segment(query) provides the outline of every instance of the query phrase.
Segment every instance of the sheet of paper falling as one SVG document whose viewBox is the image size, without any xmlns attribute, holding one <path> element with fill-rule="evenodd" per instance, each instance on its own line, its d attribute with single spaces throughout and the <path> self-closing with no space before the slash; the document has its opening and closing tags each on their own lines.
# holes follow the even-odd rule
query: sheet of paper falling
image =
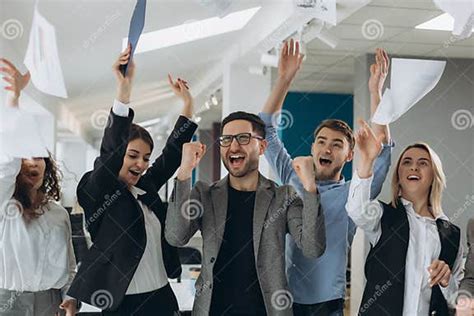
<svg viewBox="0 0 474 316">
<path fill-rule="evenodd" d="M 440 9 L 452 16 L 454 20 L 454 24 L 452 34 L 458 37 L 458 40 L 469 38 L 471 36 L 474 23 L 474 3 L 470 0 L 434 0 L 435 5 Z"/>
<path fill-rule="evenodd" d="M 393 58 L 391 69 L 391 89 L 387 88 L 377 109 L 371 121 L 377 124 L 384 125 L 391 123 L 398 119 L 435 87 L 442 75 L 447 61 L 435 61 L 429 60 L 407 59 Z"/>
<path fill-rule="evenodd" d="M 47 94 L 64 98 L 67 98 L 67 94 L 57 48 L 55 27 L 50 23 L 39 13 L 37 8 L 35 8 L 27 51 L 25 56 L 24 63 L 31 74 L 31 80 L 37 89 Z"/>
<path fill-rule="evenodd" d="M 2 105 L 0 108 L 2 115 L 0 115 L 0 156 L 5 157 L 21 158 L 42 157 L 47 157 L 48 155 L 44 139 L 41 135 L 38 121 L 34 114 L 28 113 L 21 109 L 4 106 Z"/>
</svg>

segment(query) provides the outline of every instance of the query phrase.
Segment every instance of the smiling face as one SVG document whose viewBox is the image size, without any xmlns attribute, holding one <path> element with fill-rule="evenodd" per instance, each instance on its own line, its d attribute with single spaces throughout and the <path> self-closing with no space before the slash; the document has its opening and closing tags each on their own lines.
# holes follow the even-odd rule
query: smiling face
<svg viewBox="0 0 474 316">
<path fill-rule="evenodd" d="M 138 138 L 131 141 L 128 144 L 125 156 L 124 157 L 122 167 L 119 173 L 119 179 L 126 183 L 130 187 L 136 185 L 143 173 L 148 169 L 151 152 L 151 147 L 143 140 Z"/>
<path fill-rule="evenodd" d="M 347 161 L 351 161 L 353 156 L 353 152 L 347 139 L 343 133 L 326 127 L 323 127 L 318 133 L 312 146 L 312 151 L 313 161 L 316 167 L 316 176 L 317 180 L 339 180 L 341 175 L 341 171 Z"/>
<path fill-rule="evenodd" d="M 237 177 L 243 177 L 258 170 L 259 162 L 259 158 L 264 152 L 266 145 L 266 141 L 257 139 L 252 137 L 247 145 L 240 145 L 234 137 L 231 144 L 229 147 L 220 147 L 220 153 L 223 164 L 232 176 Z M 249 133 L 253 136 L 259 136 L 253 130 L 252 125 L 249 121 L 243 120 L 235 120 L 227 123 L 223 128 L 222 135 L 235 135 L 243 133 Z"/>
<path fill-rule="evenodd" d="M 45 174 L 46 164 L 45 160 L 42 158 L 33 158 L 31 159 L 23 159 L 19 176 L 21 183 L 26 184 L 29 189 L 33 189 L 38 190 L 42 186 Z"/>
<path fill-rule="evenodd" d="M 433 168 L 430 156 L 428 152 L 421 148 L 409 148 L 403 155 L 400 161 L 397 172 L 398 172 L 399 183 L 401 190 L 401 195 L 405 198 L 415 196 L 428 195 L 432 184 L 433 184 L 434 174 Z"/>
</svg>

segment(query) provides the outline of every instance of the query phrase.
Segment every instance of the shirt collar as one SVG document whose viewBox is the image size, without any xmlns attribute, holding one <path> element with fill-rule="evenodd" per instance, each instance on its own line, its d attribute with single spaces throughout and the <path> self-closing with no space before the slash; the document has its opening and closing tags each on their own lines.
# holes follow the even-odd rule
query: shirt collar
<svg viewBox="0 0 474 316">
<path fill-rule="evenodd" d="M 143 190 L 135 186 L 131 186 L 130 191 L 136 200 L 138 197 L 138 195 L 142 195 L 146 194 L 146 191 Z"/>
<path fill-rule="evenodd" d="M 401 197 L 400 198 L 406 210 L 411 213 L 417 216 L 421 217 L 423 216 L 421 216 L 415 212 L 412 202 Z M 441 212 L 441 214 L 437 215 L 434 219 L 425 217 L 427 218 L 426 219 L 435 221 L 439 219 L 441 219 L 449 221 L 449 218 L 443 213 L 445 212 Z"/>
<path fill-rule="evenodd" d="M 345 179 L 343 175 L 341 175 L 341 179 L 339 180 L 325 180 L 317 181 L 317 184 L 319 188 L 323 188 L 328 189 L 334 186 L 337 186 L 345 183 Z"/>
</svg>

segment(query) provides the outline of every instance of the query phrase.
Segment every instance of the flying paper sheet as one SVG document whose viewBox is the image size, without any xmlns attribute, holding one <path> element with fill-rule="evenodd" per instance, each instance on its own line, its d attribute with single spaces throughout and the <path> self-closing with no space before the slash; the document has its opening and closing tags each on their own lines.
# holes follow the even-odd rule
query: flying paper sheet
<svg viewBox="0 0 474 316">
<path fill-rule="evenodd" d="M 385 125 L 395 121 L 405 113 L 435 87 L 441 77 L 447 61 L 418 60 L 416 59 L 405 59 L 393 58 L 391 69 L 391 88 L 386 90 L 372 120 L 375 124 Z"/>
<path fill-rule="evenodd" d="M 146 0 L 137 0 L 137 1 L 132 17 L 130 24 L 129 30 L 128 41 L 131 45 L 132 51 L 129 60 L 131 61 L 144 27 L 146 10 Z M 128 68 L 128 64 L 124 65 L 120 65 L 120 70 L 125 77 Z"/>
<path fill-rule="evenodd" d="M 337 19 L 336 0 L 296 0 L 295 2 L 297 10 L 303 13 L 307 12 L 311 12 L 314 16 L 314 17 L 329 23 L 333 25 L 337 25 Z"/>
<path fill-rule="evenodd" d="M 2 114 L 0 117 L 0 156 L 5 156 L 17 158 L 44 157 L 48 156 L 44 139 L 39 131 L 39 124 L 35 115 L 26 112 L 20 109 L 6 106 L 0 106 L 0 110 Z"/>
<path fill-rule="evenodd" d="M 437 7 L 450 15 L 454 18 L 454 25 L 452 34 L 456 36 L 460 39 L 465 39 L 471 36 L 474 22 L 474 5 L 472 0 L 433 0 Z"/>
<path fill-rule="evenodd" d="M 29 42 L 24 62 L 31 74 L 31 80 L 37 89 L 47 94 L 67 98 L 67 93 L 64 81 L 57 47 L 55 27 L 51 24 L 38 12 L 37 8 L 35 8 L 32 25 L 30 33 Z"/>
</svg>

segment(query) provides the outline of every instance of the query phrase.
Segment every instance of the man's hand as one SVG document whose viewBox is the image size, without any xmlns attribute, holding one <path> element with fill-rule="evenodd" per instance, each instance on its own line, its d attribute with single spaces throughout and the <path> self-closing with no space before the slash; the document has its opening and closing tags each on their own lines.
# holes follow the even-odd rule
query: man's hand
<svg viewBox="0 0 474 316">
<path fill-rule="evenodd" d="M 302 157 L 298 157 L 294 158 L 293 163 L 292 161 L 293 168 L 298 176 L 306 191 L 313 193 L 316 193 L 317 188 L 316 185 L 315 173 L 314 164 L 312 156 L 304 156 Z"/>
<path fill-rule="evenodd" d="M 188 179 L 192 176 L 192 172 L 198 165 L 200 161 L 204 155 L 206 151 L 206 145 L 199 142 L 191 142 L 183 144 L 181 165 L 178 171 L 177 176 L 178 180 L 183 181 Z"/>
<path fill-rule="evenodd" d="M 300 54 L 300 45 L 298 41 L 295 42 L 292 38 L 290 42 L 286 41 L 285 42 L 281 50 L 278 68 L 279 78 L 280 80 L 284 80 L 286 82 L 290 82 L 293 80 L 301 66 L 304 56 Z"/>
</svg>

